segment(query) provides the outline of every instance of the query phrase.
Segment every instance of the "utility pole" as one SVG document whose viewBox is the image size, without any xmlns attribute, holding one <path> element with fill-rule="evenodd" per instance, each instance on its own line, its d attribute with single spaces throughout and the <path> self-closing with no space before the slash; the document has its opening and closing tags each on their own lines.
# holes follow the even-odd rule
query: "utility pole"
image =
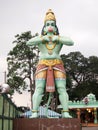
<svg viewBox="0 0 98 130">
<path fill-rule="evenodd" d="M 4 83 L 6 83 L 6 71 L 4 71 Z"/>
</svg>

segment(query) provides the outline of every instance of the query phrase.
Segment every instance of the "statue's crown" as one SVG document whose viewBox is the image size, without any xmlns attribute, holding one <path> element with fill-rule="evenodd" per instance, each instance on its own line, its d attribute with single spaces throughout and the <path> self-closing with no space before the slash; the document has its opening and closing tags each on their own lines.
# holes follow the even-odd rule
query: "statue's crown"
<svg viewBox="0 0 98 130">
<path fill-rule="evenodd" d="M 56 20 L 55 16 L 51 9 L 49 9 L 47 13 L 46 11 L 46 14 L 45 18 L 44 23 L 49 20 L 57 21 Z"/>
</svg>

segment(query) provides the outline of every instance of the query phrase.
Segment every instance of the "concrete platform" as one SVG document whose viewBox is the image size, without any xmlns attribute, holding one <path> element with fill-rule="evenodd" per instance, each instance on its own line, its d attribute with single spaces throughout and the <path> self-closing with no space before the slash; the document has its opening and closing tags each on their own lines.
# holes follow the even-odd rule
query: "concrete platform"
<svg viewBox="0 0 98 130">
<path fill-rule="evenodd" d="M 33 119 L 22 118 L 18 119 L 14 119 L 13 124 L 14 124 L 13 129 L 14 130 L 81 130 L 81 128 L 80 121 L 76 118 L 67 118 L 69 119 L 65 118 L 60 118 L 58 119 L 54 118 L 48 119 L 50 118 L 43 118 Z"/>
</svg>

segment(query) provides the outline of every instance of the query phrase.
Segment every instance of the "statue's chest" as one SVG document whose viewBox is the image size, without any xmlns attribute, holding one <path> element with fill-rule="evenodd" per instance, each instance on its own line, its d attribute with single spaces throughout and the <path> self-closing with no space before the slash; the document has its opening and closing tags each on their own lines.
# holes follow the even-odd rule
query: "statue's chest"
<svg viewBox="0 0 98 130">
<path fill-rule="evenodd" d="M 39 49 L 42 53 L 49 53 L 47 54 L 52 55 L 54 51 L 55 52 L 59 52 L 61 49 L 61 44 L 55 43 L 43 43 L 45 44 L 40 44 Z"/>
</svg>

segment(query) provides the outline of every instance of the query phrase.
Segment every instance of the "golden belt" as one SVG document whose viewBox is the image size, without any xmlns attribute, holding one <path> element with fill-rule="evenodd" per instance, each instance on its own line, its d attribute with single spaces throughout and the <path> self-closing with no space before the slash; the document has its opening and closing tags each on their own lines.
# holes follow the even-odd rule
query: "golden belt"
<svg viewBox="0 0 98 130">
<path fill-rule="evenodd" d="M 52 60 L 48 59 L 50 60 L 43 59 L 45 60 L 41 60 L 37 63 L 39 64 L 43 64 L 50 67 L 55 65 L 58 64 L 63 64 L 63 61 L 59 59 L 54 59 Z"/>
</svg>

